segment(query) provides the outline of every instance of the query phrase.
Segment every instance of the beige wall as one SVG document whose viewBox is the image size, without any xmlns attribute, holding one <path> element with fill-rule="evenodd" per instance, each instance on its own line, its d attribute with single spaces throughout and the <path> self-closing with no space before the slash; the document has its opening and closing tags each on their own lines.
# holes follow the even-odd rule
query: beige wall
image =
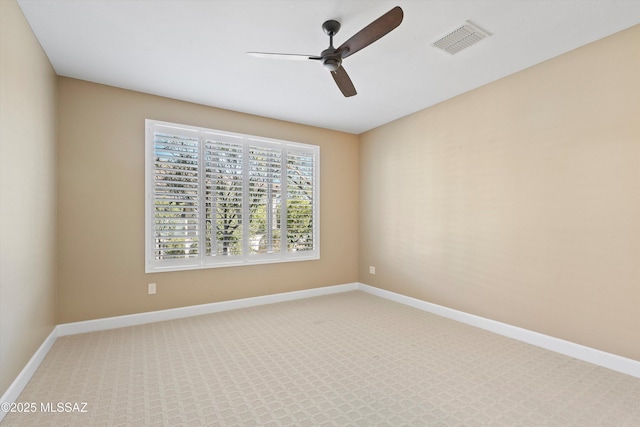
<svg viewBox="0 0 640 427">
<path fill-rule="evenodd" d="M 55 326 L 55 205 L 56 75 L 15 1 L 11 0 L 0 0 L 0 396 L 5 391 Z"/>
<path fill-rule="evenodd" d="M 640 356 L 640 77 L 640 26 L 635 27 L 369 132 L 360 136 L 360 241 L 359 278 L 361 282 L 639 360 Z M 376 276 L 368 274 L 369 264 L 377 267 Z"/>
<path fill-rule="evenodd" d="M 220 301 L 353 282 L 357 280 L 358 150 L 357 136 L 212 108 L 61 77 L 59 83 L 59 274 L 58 322 L 61 323 Z M 174 122 L 319 145 L 321 149 L 321 260 L 314 261 L 148 274 L 144 274 L 144 118 Z M 150 281 L 157 283 L 157 295 L 147 295 L 147 285 Z"/>
</svg>

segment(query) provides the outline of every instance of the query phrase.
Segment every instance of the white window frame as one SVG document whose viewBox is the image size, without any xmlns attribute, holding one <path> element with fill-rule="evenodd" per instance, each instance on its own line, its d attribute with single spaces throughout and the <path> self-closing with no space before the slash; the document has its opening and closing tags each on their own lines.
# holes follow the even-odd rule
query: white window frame
<svg viewBox="0 0 640 427">
<path fill-rule="evenodd" d="M 168 122 L 146 119 L 145 124 L 145 273 L 151 273 L 260 264 L 315 260 L 320 259 L 320 150 L 319 146 L 199 127 Z M 205 136 L 215 135 L 216 141 L 242 143 L 244 148 L 243 193 L 245 205 L 243 219 L 248 219 L 247 197 L 249 186 L 249 179 L 247 161 L 249 143 L 253 146 L 277 148 L 282 151 L 280 214 L 281 221 L 280 252 L 252 254 L 248 250 L 248 222 L 243 222 L 243 247 L 245 254 L 228 256 L 206 254 L 204 247 L 206 238 L 202 231 L 207 226 L 204 212 L 205 202 L 202 196 L 204 192 L 204 158 Z M 155 236 L 154 232 L 155 210 L 155 140 L 156 130 L 171 131 L 173 135 L 190 136 L 198 135 L 198 216 L 198 255 L 192 258 L 162 259 L 155 259 Z M 313 154 L 313 249 L 290 252 L 287 247 L 287 185 L 281 183 L 287 183 L 287 153 L 300 153 Z"/>
</svg>

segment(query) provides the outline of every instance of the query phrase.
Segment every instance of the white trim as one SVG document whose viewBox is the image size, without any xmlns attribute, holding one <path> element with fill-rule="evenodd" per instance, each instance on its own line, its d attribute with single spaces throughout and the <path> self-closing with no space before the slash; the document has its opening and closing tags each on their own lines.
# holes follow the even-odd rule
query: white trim
<svg viewBox="0 0 640 427">
<path fill-rule="evenodd" d="M 313 260 L 320 260 L 320 147 L 316 145 L 229 132 L 181 124 L 145 119 L 145 273 L 149 274 L 162 272 L 264 264 Z M 221 256 L 204 252 L 206 222 L 205 204 L 212 203 L 211 207 L 215 213 L 216 207 L 215 194 L 211 200 L 204 197 L 205 183 L 207 179 L 206 152 L 218 153 L 218 148 L 208 146 L 209 142 L 213 143 L 222 142 L 234 144 L 238 149 L 243 159 L 240 169 L 242 180 L 243 219 L 249 218 L 249 208 L 247 202 L 251 197 L 249 184 L 255 176 L 251 168 L 250 153 L 252 149 L 274 151 L 274 155 L 280 156 L 280 186 L 281 214 L 286 213 L 289 195 L 287 188 L 289 173 L 288 166 L 289 154 L 296 155 L 302 153 L 312 159 L 312 193 L 313 247 L 299 253 L 290 251 L 287 244 L 281 246 L 277 253 L 252 254 L 249 250 L 249 229 L 245 225 L 242 232 L 242 253 L 231 256 Z M 160 133 L 190 139 L 189 161 L 197 149 L 196 169 L 198 185 L 197 195 L 190 200 L 201 214 L 190 220 L 189 225 L 199 238 L 202 248 L 193 256 L 171 259 L 155 259 L 155 229 L 156 169 L 154 165 L 156 156 L 156 135 Z M 281 242 L 287 243 L 288 234 L 287 221 L 282 221 L 278 228 L 281 233 Z M 215 234 L 211 238 L 215 244 L 217 238 Z M 272 168 L 269 173 L 276 173 Z"/>
<path fill-rule="evenodd" d="M 53 345 L 57 338 L 57 327 L 54 327 L 51 333 L 47 336 L 43 342 L 15 379 L 10 385 L 0 399 L 0 403 L 12 403 L 16 401 L 31 378 L 46 356 Z M 4 418 L 7 412 L 0 410 L 0 422 Z"/>
<path fill-rule="evenodd" d="M 640 361 L 627 358 L 536 332 L 482 317 L 453 309 L 364 284 L 358 282 L 358 290 L 428 312 L 463 323 L 483 329 L 530 344 L 625 374 L 640 378 Z"/>
<path fill-rule="evenodd" d="M 347 284 L 323 287 L 254 297 L 170 309 L 99 319 L 57 325 L 58 336 L 63 336 L 112 329 L 169 320 L 255 306 L 275 303 L 356 290 L 359 288 L 357 283 Z"/>
</svg>

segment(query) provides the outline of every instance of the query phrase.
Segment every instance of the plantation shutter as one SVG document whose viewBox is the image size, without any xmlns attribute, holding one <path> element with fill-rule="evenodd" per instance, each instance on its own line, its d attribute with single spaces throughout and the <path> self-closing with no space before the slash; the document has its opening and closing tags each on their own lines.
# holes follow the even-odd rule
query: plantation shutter
<svg viewBox="0 0 640 427">
<path fill-rule="evenodd" d="M 243 174 L 244 169 L 243 148 L 242 140 L 238 138 L 223 137 L 214 135 L 208 135 L 205 139 L 204 155 L 205 161 L 205 190 L 206 254 L 210 256 L 229 256 L 240 255 L 244 254 L 243 245 L 244 217 Z"/>
<path fill-rule="evenodd" d="M 185 129 L 176 129 L 156 126 L 153 138 L 153 220 L 152 224 L 153 244 L 153 256 L 155 260 L 174 261 L 179 264 L 181 260 L 198 257 L 198 243 L 200 222 L 199 217 L 199 155 L 198 134 Z"/>
<path fill-rule="evenodd" d="M 280 212 L 282 189 L 282 148 L 270 147 L 263 144 L 249 143 L 249 165 L 248 176 L 249 182 L 248 197 L 250 205 L 249 210 L 250 230 L 249 237 L 249 253 L 254 254 L 271 254 L 280 252 L 280 242 L 281 238 L 280 225 Z"/>
<path fill-rule="evenodd" d="M 287 228 L 287 252 L 313 251 L 316 246 L 315 231 L 316 227 L 314 219 L 316 210 L 317 198 L 314 191 L 316 187 L 315 179 L 316 165 L 315 157 L 313 152 L 291 149 L 287 152 L 287 208 L 286 212 Z"/>
</svg>

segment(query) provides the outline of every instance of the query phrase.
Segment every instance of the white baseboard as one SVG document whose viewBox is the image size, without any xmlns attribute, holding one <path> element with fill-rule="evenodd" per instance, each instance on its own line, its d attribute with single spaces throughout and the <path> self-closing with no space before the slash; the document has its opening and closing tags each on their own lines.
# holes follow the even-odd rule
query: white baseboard
<svg viewBox="0 0 640 427">
<path fill-rule="evenodd" d="M 603 367 L 635 377 L 640 378 L 640 361 L 630 359 L 543 334 L 464 312 L 442 306 L 382 289 L 359 283 L 358 289 L 371 294 L 447 318 L 454 320 L 530 344 Z"/>
<path fill-rule="evenodd" d="M 121 316 L 62 324 L 57 326 L 57 336 L 63 336 L 119 328 L 175 319 L 207 314 L 230 310 L 312 297 L 356 290 L 358 289 L 358 283 L 346 284 L 309 289 L 248 298 L 190 306 Z"/>
<path fill-rule="evenodd" d="M 16 378 L 0 398 L 0 404 L 5 403 L 12 403 L 16 401 L 23 390 L 57 339 L 56 328 L 54 328 L 37 350 Z M 7 413 L 0 409 L 0 422 Z"/>
</svg>

